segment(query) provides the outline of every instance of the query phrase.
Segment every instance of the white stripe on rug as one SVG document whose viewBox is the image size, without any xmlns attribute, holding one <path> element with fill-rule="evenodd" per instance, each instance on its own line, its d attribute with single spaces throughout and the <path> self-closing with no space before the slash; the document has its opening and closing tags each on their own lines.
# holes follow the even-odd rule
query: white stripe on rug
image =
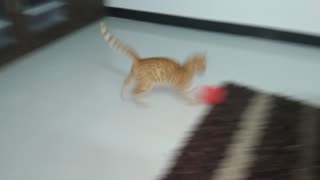
<svg viewBox="0 0 320 180">
<path fill-rule="evenodd" d="M 239 125 L 239 130 L 235 133 L 231 143 L 226 152 L 226 156 L 219 165 L 211 180 L 242 180 L 248 177 L 249 169 L 253 163 L 255 157 L 253 152 L 254 148 L 259 142 L 262 136 L 264 131 L 263 131 L 266 126 L 265 120 L 267 120 L 270 108 L 272 107 L 272 103 L 273 97 L 270 95 L 259 93 L 253 98 L 247 108 L 242 115 L 240 124 Z"/>
</svg>

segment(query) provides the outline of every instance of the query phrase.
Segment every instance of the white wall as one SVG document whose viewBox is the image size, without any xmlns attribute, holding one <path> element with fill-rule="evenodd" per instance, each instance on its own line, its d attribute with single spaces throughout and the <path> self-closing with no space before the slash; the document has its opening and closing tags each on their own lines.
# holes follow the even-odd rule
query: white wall
<svg viewBox="0 0 320 180">
<path fill-rule="evenodd" d="M 320 35 L 320 0 L 237 0 L 106 0 L 106 5 L 113 7 L 125 8 L 134 10 L 138 10 L 188 17 L 210 20 L 258 26 L 290 31 L 305 33 L 307 34 Z"/>
</svg>

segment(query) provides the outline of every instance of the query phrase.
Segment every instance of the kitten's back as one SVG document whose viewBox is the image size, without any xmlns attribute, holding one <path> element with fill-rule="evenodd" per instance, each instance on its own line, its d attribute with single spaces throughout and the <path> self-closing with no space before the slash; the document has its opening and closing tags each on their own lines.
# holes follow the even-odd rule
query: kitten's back
<svg viewBox="0 0 320 180">
<path fill-rule="evenodd" d="M 182 66 L 180 64 L 169 58 L 161 57 L 149 57 L 151 58 L 146 58 L 140 59 L 139 63 L 135 64 L 133 68 L 134 76 L 138 79 L 142 79 L 149 80 L 154 82 L 163 83 L 172 83 L 177 81 L 180 77 L 183 70 Z"/>
</svg>

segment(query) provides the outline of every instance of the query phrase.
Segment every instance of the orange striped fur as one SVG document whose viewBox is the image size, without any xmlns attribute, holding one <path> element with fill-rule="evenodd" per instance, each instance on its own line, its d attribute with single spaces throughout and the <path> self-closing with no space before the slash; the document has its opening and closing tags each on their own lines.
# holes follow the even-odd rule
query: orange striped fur
<svg viewBox="0 0 320 180">
<path fill-rule="evenodd" d="M 192 81 L 195 75 L 204 73 L 206 66 L 206 58 L 204 54 L 197 54 L 192 56 L 185 62 L 181 64 L 172 59 L 163 57 L 156 57 L 142 58 L 131 48 L 125 45 L 117 38 L 108 31 L 106 24 L 101 23 L 101 32 L 104 38 L 109 45 L 113 48 L 127 55 L 133 62 L 131 70 L 127 78 L 124 83 L 122 90 L 122 94 L 126 91 L 128 84 L 135 80 L 136 84 L 133 94 L 137 103 L 138 98 L 141 97 L 150 91 L 151 91 L 154 86 L 159 84 L 162 85 L 173 85 L 178 92 L 184 97 L 194 103 L 196 102 L 188 95 L 188 91 L 192 84 Z"/>
</svg>

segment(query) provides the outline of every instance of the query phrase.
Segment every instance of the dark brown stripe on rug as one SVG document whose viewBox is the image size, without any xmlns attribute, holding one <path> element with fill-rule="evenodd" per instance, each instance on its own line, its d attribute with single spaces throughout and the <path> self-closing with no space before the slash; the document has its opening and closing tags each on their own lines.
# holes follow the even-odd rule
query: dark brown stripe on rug
<svg viewBox="0 0 320 180">
<path fill-rule="evenodd" d="M 196 128 L 192 135 L 187 141 L 175 161 L 172 168 L 171 167 L 163 179 L 164 180 L 211 180 L 213 171 L 219 166 L 220 161 L 224 159 L 227 148 L 230 144 L 235 132 L 238 130 L 241 119 L 241 116 L 250 102 L 255 93 L 256 92 L 246 88 L 231 84 L 227 84 L 226 87 L 228 91 L 228 96 L 226 101 L 222 104 L 210 109 L 209 113 L 204 118 Z"/>
<path fill-rule="evenodd" d="M 317 137 L 316 136 L 317 118 L 319 117 L 318 110 L 312 107 L 306 105 L 303 109 L 302 118 L 304 119 L 300 121 L 300 139 L 301 145 L 303 149 L 297 168 L 296 174 L 294 179 L 297 180 L 316 180 L 315 175 L 313 171 L 315 164 L 316 153 L 315 149 L 316 141 Z"/>
<path fill-rule="evenodd" d="M 265 132 L 260 144 L 255 149 L 252 156 L 255 156 L 255 161 L 251 167 L 250 174 L 246 179 L 251 180 L 262 180 L 266 179 L 275 180 L 290 180 L 295 178 L 300 156 L 303 151 L 300 139 L 300 133 L 301 133 L 299 125 L 301 125 L 303 106 L 299 102 L 295 102 L 284 98 L 275 97 L 272 109 L 266 125 Z"/>
<path fill-rule="evenodd" d="M 313 174 L 317 177 L 313 178 L 316 180 L 320 179 L 320 111 L 318 108 L 317 112 L 316 125 L 315 124 L 316 130 L 314 131 L 316 135 L 315 141 L 315 147 L 316 147 L 314 151 L 316 153 L 314 161 L 313 172 L 312 170 Z"/>
</svg>

